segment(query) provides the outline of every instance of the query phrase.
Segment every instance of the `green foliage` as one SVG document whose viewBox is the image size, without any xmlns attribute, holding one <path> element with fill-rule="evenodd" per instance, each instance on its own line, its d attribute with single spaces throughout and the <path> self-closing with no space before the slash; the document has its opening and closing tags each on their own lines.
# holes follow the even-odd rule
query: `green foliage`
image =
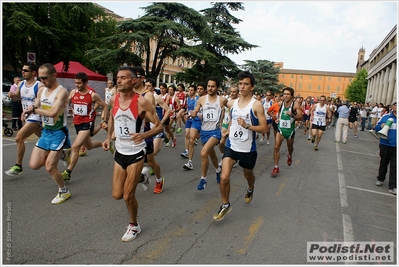
<svg viewBox="0 0 399 267">
<path fill-rule="evenodd" d="M 274 67 L 274 62 L 266 60 L 259 60 L 255 61 L 245 60 L 245 64 L 242 66 L 244 70 L 250 71 L 253 75 L 256 81 L 255 87 L 255 91 L 262 93 L 269 91 L 276 93 L 280 92 L 282 86 L 278 84 L 278 80 L 279 68 Z"/>
<path fill-rule="evenodd" d="M 197 52 L 195 57 L 191 58 L 195 63 L 192 69 L 186 69 L 175 76 L 176 80 L 192 83 L 196 83 L 200 81 L 205 81 L 208 76 L 217 76 L 222 81 L 229 79 L 235 79 L 237 75 L 241 70 L 228 56 L 228 54 L 238 54 L 244 51 L 249 50 L 258 46 L 250 44 L 242 39 L 239 33 L 234 29 L 233 24 L 237 24 L 243 22 L 231 14 L 229 10 L 235 11 L 244 10 L 242 3 L 212 2 L 213 7 L 201 11 L 206 19 L 208 27 L 210 27 L 212 34 L 207 38 L 202 38 L 200 44 L 194 48 Z"/>
<path fill-rule="evenodd" d="M 366 96 L 367 92 L 367 86 L 368 82 L 367 77 L 368 73 L 366 69 L 361 69 L 356 75 L 351 84 L 349 84 L 345 92 L 345 98 L 351 102 L 365 103 Z"/>
<path fill-rule="evenodd" d="M 71 60 L 82 61 L 87 49 L 93 47 L 96 43 L 96 36 L 101 37 L 101 32 L 108 34 L 112 32 L 112 25 L 109 25 L 101 19 L 105 15 L 104 11 L 96 6 L 92 3 L 65 3 L 55 2 L 47 3 L 43 2 L 31 3 L 3 3 L 3 59 L 11 64 L 16 72 L 26 61 L 27 52 L 36 52 L 36 64 L 39 65 L 49 62 L 54 64 L 63 61 L 67 63 Z"/>
</svg>

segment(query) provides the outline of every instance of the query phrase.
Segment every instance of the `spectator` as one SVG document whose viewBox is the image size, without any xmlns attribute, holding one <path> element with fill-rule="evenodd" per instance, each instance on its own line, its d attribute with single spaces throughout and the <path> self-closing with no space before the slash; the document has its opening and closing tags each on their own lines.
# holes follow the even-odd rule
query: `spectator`
<svg viewBox="0 0 399 267">
<path fill-rule="evenodd" d="M 388 120 L 392 120 L 392 124 L 389 129 L 387 135 L 387 139 L 380 138 L 380 142 L 379 146 L 380 152 L 380 164 L 376 184 L 378 186 L 382 186 L 386 176 L 388 165 L 390 165 L 388 192 L 395 195 L 397 194 L 396 182 L 397 168 L 396 169 L 397 161 L 396 155 L 397 143 L 397 132 L 396 128 L 397 122 L 397 103 L 395 99 L 391 106 L 392 111 L 390 113 L 386 114 L 380 119 L 375 127 L 375 131 L 378 132 L 384 127 Z"/>
<path fill-rule="evenodd" d="M 365 105 L 364 104 L 360 104 L 360 108 L 361 124 L 361 130 L 359 131 L 363 131 L 365 130 L 365 126 L 366 122 L 368 115 L 367 117 L 368 112 Z"/>
<path fill-rule="evenodd" d="M 334 142 L 338 143 L 340 142 L 340 138 L 341 132 L 342 130 L 342 144 L 346 144 L 347 141 L 348 129 L 349 120 L 348 119 L 350 110 L 347 106 L 347 101 L 343 100 L 341 106 L 337 109 L 338 117 L 336 130 L 335 134 L 335 138 Z"/>
<path fill-rule="evenodd" d="M 15 77 L 14 78 L 14 83 L 11 87 L 8 94 L 12 101 L 11 103 L 12 111 L 12 128 L 15 132 L 16 131 L 22 128 L 21 114 L 23 113 L 21 99 L 20 95 L 16 93 L 17 89 L 18 89 L 18 85 L 21 81 L 21 79 L 17 76 Z M 17 129 L 17 125 L 18 123 L 18 127 Z"/>
</svg>

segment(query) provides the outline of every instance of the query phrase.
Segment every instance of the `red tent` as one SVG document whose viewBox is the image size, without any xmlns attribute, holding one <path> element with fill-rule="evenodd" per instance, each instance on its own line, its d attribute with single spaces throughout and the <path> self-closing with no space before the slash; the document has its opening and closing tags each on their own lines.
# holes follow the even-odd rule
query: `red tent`
<svg viewBox="0 0 399 267">
<path fill-rule="evenodd" d="M 89 79 L 88 85 L 96 90 L 96 91 L 104 100 L 105 89 L 107 86 L 107 80 L 108 80 L 107 76 L 102 75 L 90 70 L 84 66 L 80 63 L 75 61 L 70 61 L 68 71 L 64 71 L 64 64 L 62 61 L 54 65 L 57 72 L 57 81 L 69 91 L 72 89 L 76 88 L 74 81 L 75 75 L 79 72 L 83 72 L 87 74 Z"/>
</svg>

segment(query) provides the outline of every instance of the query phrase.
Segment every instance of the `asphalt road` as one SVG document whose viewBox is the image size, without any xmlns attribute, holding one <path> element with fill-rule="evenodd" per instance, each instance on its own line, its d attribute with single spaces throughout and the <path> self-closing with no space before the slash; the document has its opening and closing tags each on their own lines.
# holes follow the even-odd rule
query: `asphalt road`
<svg viewBox="0 0 399 267">
<path fill-rule="evenodd" d="M 313 145 L 303 133 L 303 129 L 297 130 L 292 167 L 286 165 L 287 149 L 284 142 L 281 150 L 280 175 L 274 179 L 270 176 L 273 166 L 273 146 L 258 142 L 258 159 L 255 169 L 256 181 L 253 201 L 249 205 L 244 202 L 246 182 L 239 166 L 232 171 L 230 201 L 233 210 L 221 222 L 215 222 L 212 217 L 222 203 L 212 166 L 208 172 L 208 185 L 204 191 L 195 190 L 200 177 L 200 145 L 195 147 L 194 171 L 185 171 L 182 167 L 186 160 L 180 157 L 184 144 L 184 133 L 177 135 L 178 143 L 176 148 L 163 147 L 157 158 L 166 181 L 163 194 L 156 195 L 152 192 L 155 180 L 152 175 L 150 190 L 144 191 L 139 185 L 137 196 L 139 204 L 138 220 L 143 231 L 133 242 L 122 242 L 121 238 L 130 220 L 123 200 L 114 200 L 111 196 L 111 180 L 114 161 L 111 154 L 100 149 L 89 151 L 87 156 L 80 158 L 68 186 L 72 197 L 58 206 L 50 203 L 58 188 L 43 168 L 37 171 L 30 169 L 28 163 L 35 139 L 29 138 L 23 164 L 25 173 L 15 178 L 3 174 L 3 260 L 4 264 L 186 264 L 307 264 L 307 242 L 361 241 L 366 242 L 388 241 L 396 243 L 397 229 L 396 204 L 397 198 L 387 192 L 387 179 L 383 187 L 374 186 L 379 163 L 378 140 L 368 132 L 358 132 L 358 140 L 349 134 L 348 144 L 336 144 L 332 142 L 334 137 L 333 128 L 326 131 L 316 153 L 313 149 Z M 3 171 L 15 164 L 16 147 L 13 138 L 2 137 Z M 104 140 L 105 132 L 101 131 L 93 140 Z M 73 142 L 75 135 L 74 127 L 70 127 Z M 60 162 L 59 167 L 62 172 L 64 167 Z"/>
</svg>

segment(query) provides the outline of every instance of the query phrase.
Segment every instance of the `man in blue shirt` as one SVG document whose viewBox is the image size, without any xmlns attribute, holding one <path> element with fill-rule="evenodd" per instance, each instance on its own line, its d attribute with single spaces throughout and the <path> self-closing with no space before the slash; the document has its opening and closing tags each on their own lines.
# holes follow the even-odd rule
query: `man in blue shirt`
<svg viewBox="0 0 399 267">
<path fill-rule="evenodd" d="M 349 121 L 348 119 L 350 111 L 348 107 L 347 106 L 347 101 L 343 100 L 341 105 L 337 110 L 338 115 L 338 119 L 336 125 L 335 140 L 333 141 L 339 143 L 340 141 L 341 129 L 342 131 L 342 143 L 346 145 L 347 140 L 348 130 Z"/>
<path fill-rule="evenodd" d="M 392 194 L 396 195 L 397 190 L 396 185 L 397 160 L 396 156 L 397 142 L 397 102 L 398 101 L 394 100 L 390 107 L 391 108 L 391 112 L 383 116 L 378 122 L 374 130 L 377 132 L 381 130 L 385 125 L 389 119 L 392 120 L 392 124 L 388 130 L 387 139 L 380 138 L 380 143 L 379 147 L 380 151 L 380 161 L 379 172 L 377 178 L 376 185 L 379 186 L 383 185 L 383 181 L 385 180 L 388 167 L 388 163 L 390 166 L 388 192 Z"/>
</svg>

